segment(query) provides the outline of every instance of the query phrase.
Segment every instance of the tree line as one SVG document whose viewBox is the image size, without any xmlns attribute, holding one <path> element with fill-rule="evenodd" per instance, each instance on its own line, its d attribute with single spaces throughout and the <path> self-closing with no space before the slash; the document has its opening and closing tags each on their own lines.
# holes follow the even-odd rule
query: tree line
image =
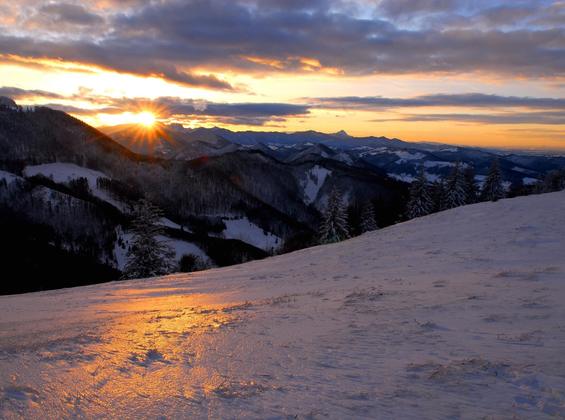
<svg viewBox="0 0 565 420">
<path fill-rule="evenodd" d="M 406 205 L 405 220 L 421 217 L 437 212 L 465 205 L 488 201 L 497 201 L 506 197 L 559 191 L 565 189 L 565 169 L 554 170 L 547 173 L 544 179 L 528 187 L 523 185 L 506 190 L 503 180 L 499 162 L 495 158 L 481 187 L 477 184 L 474 167 L 456 162 L 448 176 L 432 183 L 428 181 L 423 164 L 419 169 L 417 177 L 412 183 L 410 187 L 408 200 Z M 339 190 L 334 188 L 329 195 L 326 208 L 322 213 L 321 223 L 318 232 L 318 244 L 324 244 L 338 242 L 354 236 L 348 219 L 348 209 Z M 378 229 L 375 209 L 371 202 L 367 201 L 363 206 L 361 213 L 360 233 L 371 231 Z"/>
</svg>

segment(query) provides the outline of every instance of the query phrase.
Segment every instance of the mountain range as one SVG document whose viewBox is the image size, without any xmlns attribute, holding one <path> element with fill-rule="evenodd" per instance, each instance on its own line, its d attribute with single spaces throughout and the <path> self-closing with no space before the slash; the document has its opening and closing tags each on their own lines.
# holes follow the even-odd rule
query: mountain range
<svg viewBox="0 0 565 420">
<path fill-rule="evenodd" d="M 407 142 L 395 138 L 379 137 L 354 137 L 343 131 L 328 134 L 312 131 L 290 133 L 250 131 L 232 131 L 221 128 L 185 128 L 179 125 L 162 126 L 151 135 L 141 133 L 138 127 L 132 124 L 100 128 L 120 144 L 143 155 L 171 159 L 194 159 L 204 156 L 216 156 L 240 150 L 255 150 L 287 163 L 310 161 L 317 159 L 327 159 L 341 162 L 353 167 L 369 168 L 397 179 L 408 182 L 413 181 L 420 167 L 424 165 L 427 178 L 432 182 L 447 175 L 456 162 L 471 165 L 475 169 L 478 184 L 483 181 L 493 160 L 498 158 L 505 181 L 515 184 L 531 184 L 542 178 L 550 170 L 559 169 L 565 166 L 565 156 L 552 153 L 544 154 L 465 147 L 425 142 Z"/>
<path fill-rule="evenodd" d="M 431 182 L 447 175 L 456 162 L 475 167 L 479 185 L 493 160 L 498 158 L 507 188 L 536 182 L 552 169 L 565 167 L 565 157 L 518 154 L 442 145 L 412 143 L 381 137 L 355 138 L 344 132 L 326 134 L 312 131 L 296 133 L 259 132 L 236 132 L 218 128 L 187 129 L 180 126 L 158 126 L 150 131 L 134 126 L 105 127 L 99 130 L 63 112 L 43 107 L 23 108 L 6 101 L 0 107 L 0 207 L 3 236 L 0 240 L 0 251 L 5 257 L 5 271 L 13 281 L 4 282 L 0 292 L 9 293 L 47 289 L 117 279 L 124 266 L 131 238 L 130 227 L 133 203 L 143 197 L 163 208 L 164 238 L 175 249 L 177 262 L 184 255 L 197 256 L 203 267 L 228 265 L 309 246 L 316 243 L 317 231 L 329 193 L 336 188 L 342 191 L 348 210 L 352 234 L 360 233 L 361 208 L 369 201 L 376 210 L 377 225 L 383 227 L 403 220 L 410 182 L 423 165 Z"/>
</svg>

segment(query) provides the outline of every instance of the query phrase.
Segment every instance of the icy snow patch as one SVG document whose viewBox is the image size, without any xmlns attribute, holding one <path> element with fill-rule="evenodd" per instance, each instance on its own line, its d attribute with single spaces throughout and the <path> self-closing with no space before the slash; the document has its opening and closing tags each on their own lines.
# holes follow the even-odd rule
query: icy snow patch
<svg viewBox="0 0 565 420">
<path fill-rule="evenodd" d="M 302 187 L 304 191 L 304 200 L 305 204 L 309 204 L 313 203 L 316 199 L 319 192 L 328 176 L 333 172 L 325 168 L 318 165 L 316 165 L 307 171 L 305 175 L 305 179 L 300 181 Z"/>
</svg>

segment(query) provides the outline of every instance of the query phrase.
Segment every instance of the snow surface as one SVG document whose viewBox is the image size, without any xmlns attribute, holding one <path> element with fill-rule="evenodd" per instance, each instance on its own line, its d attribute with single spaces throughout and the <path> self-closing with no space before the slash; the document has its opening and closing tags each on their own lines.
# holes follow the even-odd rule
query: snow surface
<svg viewBox="0 0 565 420">
<path fill-rule="evenodd" d="M 307 171 L 305 175 L 305 179 L 301 181 L 302 188 L 304 189 L 304 201 L 307 205 L 313 203 L 316 199 L 320 190 L 324 184 L 327 178 L 332 172 L 326 168 L 316 165 Z"/>
<path fill-rule="evenodd" d="M 457 208 L 383 229 L 337 244 L 317 247 L 242 265 L 187 274 L 20 295 L 0 297 L 0 418 L 324 418 L 565 418 L 565 222 L 565 192 L 497 201 Z"/>
<path fill-rule="evenodd" d="M 222 220 L 226 227 L 218 236 L 228 239 L 237 239 L 261 249 L 268 251 L 275 249 L 281 245 L 282 239 L 270 232 L 266 231 L 250 221 L 246 216 L 241 218 L 223 218 Z"/>
</svg>

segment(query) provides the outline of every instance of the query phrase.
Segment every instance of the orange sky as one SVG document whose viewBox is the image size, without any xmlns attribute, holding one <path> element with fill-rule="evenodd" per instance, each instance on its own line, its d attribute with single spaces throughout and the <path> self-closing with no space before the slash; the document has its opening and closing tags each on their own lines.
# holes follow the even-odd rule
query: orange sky
<svg viewBox="0 0 565 420">
<path fill-rule="evenodd" d="M 154 5 L 143 0 L 83 2 L 27 1 L 0 7 L 0 94 L 13 97 L 19 104 L 40 104 L 62 109 L 96 126 L 140 122 L 139 112 L 150 111 L 162 122 L 177 122 L 189 127 L 217 125 L 236 130 L 261 130 L 284 131 L 313 130 L 332 132 L 343 130 L 356 136 L 381 135 L 412 141 L 431 141 L 465 145 L 520 148 L 565 149 L 565 65 L 557 52 L 565 51 L 562 40 L 563 26 L 547 17 L 565 15 L 563 3 L 549 0 L 512 5 L 502 2 L 477 1 L 474 9 L 453 6 L 433 9 L 430 2 L 412 2 L 380 0 L 376 2 L 316 0 L 312 5 L 283 10 L 277 3 L 257 3 L 253 0 L 235 0 L 216 10 L 210 3 L 167 1 Z M 237 19 L 249 19 L 262 29 L 265 40 L 249 36 Z M 303 31 L 304 37 L 295 39 L 286 26 Z M 286 12 L 288 17 L 276 24 L 272 21 Z M 427 25 L 427 20 L 441 26 L 441 31 Z M 548 48 L 555 50 L 555 60 L 547 55 Z M 168 20 L 179 29 L 162 26 Z M 419 45 L 426 35 L 433 42 Z M 450 45 L 456 41 L 462 51 Z"/>
</svg>

